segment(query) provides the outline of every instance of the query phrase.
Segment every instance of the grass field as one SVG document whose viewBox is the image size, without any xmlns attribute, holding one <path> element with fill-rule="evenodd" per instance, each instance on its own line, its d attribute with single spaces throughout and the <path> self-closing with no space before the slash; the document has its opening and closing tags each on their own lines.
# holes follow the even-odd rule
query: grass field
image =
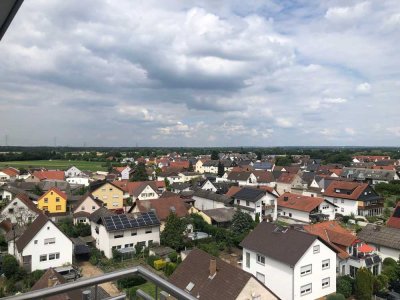
<svg viewBox="0 0 400 300">
<path fill-rule="evenodd" d="M 101 165 L 105 163 L 103 162 L 78 161 L 58 160 L 38 160 L 36 161 L 16 161 L 0 162 L 0 168 L 3 167 L 27 168 L 32 167 L 42 167 L 50 169 L 58 169 L 65 170 L 69 167 L 73 165 L 79 169 L 83 171 L 87 170 L 88 171 L 103 171 L 107 169 Z"/>
</svg>

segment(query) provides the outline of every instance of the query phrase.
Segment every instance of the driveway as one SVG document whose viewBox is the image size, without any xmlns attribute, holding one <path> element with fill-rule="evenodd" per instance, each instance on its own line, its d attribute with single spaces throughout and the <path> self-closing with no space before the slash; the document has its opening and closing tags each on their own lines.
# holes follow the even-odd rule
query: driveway
<svg viewBox="0 0 400 300">
<path fill-rule="evenodd" d="M 81 269 L 81 274 L 83 278 L 91 277 L 104 274 L 104 272 L 99 268 L 95 266 L 94 266 L 88 262 L 82 262 L 78 264 Z M 100 286 L 111 296 L 113 297 L 122 294 L 112 282 L 108 282 L 98 285 Z"/>
</svg>

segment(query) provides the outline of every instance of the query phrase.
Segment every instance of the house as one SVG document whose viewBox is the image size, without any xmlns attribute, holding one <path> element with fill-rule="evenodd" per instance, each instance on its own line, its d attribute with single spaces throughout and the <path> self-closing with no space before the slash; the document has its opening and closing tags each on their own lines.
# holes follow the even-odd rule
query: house
<svg viewBox="0 0 400 300">
<path fill-rule="evenodd" d="M 5 220 L 9 220 L 13 224 L 17 224 L 20 226 L 28 225 L 34 221 L 38 215 L 42 213 L 36 206 L 28 197 L 27 195 L 23 194 L 19 194 L 6 205 L 1 212 L 1 218 Z"/>
<path fill-rule="evenodd" d="M 250 185 L 257 184 L 257 179 L 255 175 L 251 172 L 247 171 L 231 171 L 233 172 L 225 173 L 222 178 L 225 179 L 230 182 L 236 183 L 240 186 Z"/>
<path fill-rule="evenodd" d="M 277 201 L 278 215 L 290 218 L 297 221 L 308 223 L 313 221 L 332 220 L 335 218 L 335 211 L 338 206 L 320 197 L 308 196 L 291 193 L 285 193 L 279 197 Z"/>
<path fill-rule="evenodd" d="M 252 166 L 254 170 L 255 170 L 272 171 L 273 167 L 273 164 L 271 162 L 261 161 L 256 161 L 258 162 L 254 162 Z"/>
<path fill-rule="evenodd" d="M 251 215 L 254 221 L 258 218 L 259 222 L 260 221 L 269 216 L 271 219 L 276 220 L 277 216 L 277 201 L 276 203 L 277 196 L 272 188 L 266 189 L 261 189 L 246 187 L 242 187 L 239 191 L 232 195 L 234 205 L 239 209 Z"/>
<path fill-rule="evenodd" d="M 90 216 L 92 237 L 95 239 L 96 248 L 104 252 L 104 255 L 108 258 L 113 258 L 113 250 L 117 250 L 121 253 L 130 253 L 135 252 L 135 247 L 143 247 L 150 246 L 153 244 L 159 244 L 160 240 L 160 222 L 154 212 L 141 213 L 137 214 L 111 214 L 103 207 Z"/>
<path fill-rule="evenodd" d="M 43 214 L 39 214 L 38 216 L 20 236 L 16 236 L 16 239 L 13 238 L 13 234 L 8 235 L 12 237 L 8 244 L 8 253 L 15 256 L 21 265 L 29 272 L 37 270 L 44 270 L 53 267 L 58 267 L 67 264 L 72 264 L 73 254 L 73 243 L 52 221 Z"/>
<path fill-rule="evenodd" d="M 353 155 L 352 160 L 354 163 L 367 162 L 375 162 L 383 160 L 390 160 L 390 156 L 378 156 L 370 155 L 372 156 L 362 155 L 357 155 L 359 156 L 354 156 Z"/>
<path fill-rule="evenodd" d="M 187 182 L 184 183 L 176 182 L 170 185 L 170 187 L 172 192 L 176 193 L 180 193 L 184 191 L 190 191 L 191 189 L 191 184 Z"/>
<path fill-rule="evenodd" d="M 45 193 L 39 198 L 37 202 L 38 208 L 44 212 L 55 213 L 64 213 L 66 212 L 67 202 L 67 195 L 63 192 L 57 188 L 53 187 Z"/>
<path fill-rule="evenodd" d="M 243 270 L 253 275 L 281 299 L 317 299 L 336 292 L 336 260 L 337 250 L 316 235 L 311 234 L 289 227 L 283 227 L 267 222 L 262 222 L 251 232 L 247 236 L 240 244 L 243 248 L 243 262 L 242 266 Z"/>
<path fill-rule="evenodd" d="M 388 220 L 387 219 L 386 225 L 387 227 L 400 229 L 400 202 L 398 202 L 392 214 Z"/>
<path fill-rule="evenodd" d="M 65 171 L 65 177 L 76 177 L 82 175 L 82 171 L 77 168 L 78 167 L 72 166 L 70 168 Z"/>
<path fill-rule="evenodd" d="M 373 224 L 367 224 L 361 231 L 357 233 L 357 237 L 361 240 L 375 247 L 378 252 L 383 259 L 388 258 L 392 258 L 397 261 L 400 257 L 400 229 L 382 226 L 377 225 Z"/>
<path fill-rule="evenodd" d="M 119 187 L 125 191 L 125 198 L 130 197 L 134 200 L 139 199 L 139 200 L 158 199 L 159 197 L 158 193 L 159 191 L 159 186 L 157 181 L 146 181 L 130 182 L 123 180 L 119 181 L 115 181 L 112 183 Z"/>
<path fill-rule="evenodd" d="M 132 169 L 128 166 L 124 166 L 126 167 L 115 167 L 114 169 L 118 176 L 121 180 L 129 180 L 131 171 Z"/>
<path fill-rule="evenodd" d="M 90 182 L 90 180 L 88 176 L 83 173 L 79 174 L 81 175 L 76 175 L 68 177 L 66 179 L 67 182 L 72 185 L 78 185 L 89 186 Z"/>
<path fill-rule="evenodd" d="M 107 208 L 112 210 L 119 209 L 123 208 L 124 200 L 123 202 L 124 196 L 124 190 L 118 186 L 112 183 L 108 182 L 100 182 L 92 185 L 90 189 L 91 194 L 96 198 L 102 201 Z"/>
<path fill-rule="evenodd" d="M 197 160 L 197 161 L 195 165 L 195 172 L 202 174 L 204 173 L 204 169 L 203 165 L 205 161 L 206 163 L 206 160 L 204 159 L 201 159 Z"/>
<path fill-rule="evenodd" d="M 230 172 L 233 168 L 234 167 L 238 165 L 233 161 L 229 160 L 220 160 L 222 161 L 216 160 L 209 160 L 205 162 L 204 162 L 202 166 L 204 173 L 214 174 L 218 174 L 218 166 L 220 162 L 223 164 L 224 168 L 224 173 L 226 172 Z"/>
<path fill-rule="evenodd" d="M 216 192 L 218 191 L 217 187 L 208 179 L 203 180 L 205 181 L 198 183 L 200 184 L 200 188 L 204 190 Z"/>
<path fill-rule="evenodd" d="M 44 180 L 53 181 L 64 181 L 65 179 L 65 175 L 64 171 L 53 170 L 45 171 L 41 171 L 35 171 L 33 172 L 31 177 L 27 179 L 26 180 L 26 181 L 31 182 L 39 182 Z"/>
<path fill-rule="evenodd" d="M 265 300 L 279 299 L 276 295 L 261 283 L 252 275 L 241 270 L 234 266 L 199 249 L 193 249 L 187 256 L 174 272 L 169 279 L 171 283 L 191 295 L 200 299 L 214 300 L 227 299 L 234 299 L 241 300 L 254 299 Z"/>
<path fill-rule="evenodd" d="M 4 183 L 10 181 L 12 181 L 18 178 L 19 174 L 19 170 L 18 170 L 14 168 L 8 167 L 9 168 L 1 169 L 0 172 L 0 183 Z"/>
<path fill-rule="evenodd" d="M 350 215 L 352 214 L 362 216 L 377 216 L 382 214 L 384 205 L 383 200 L 369 184 L 364 183 L 341 181 L 333 181 L 326 189 L 323 195 L 328 201 L 338 206 L 337 212 L 343 215 Z"/>
<path fill-rule="evenodd" d="M 380 183 L 388 183 L 394 180 L 399 180 L 400 178 L 395 170 L 376 169 L 356 168 L 344 167 L 340 175 L 341 177 L 351 179 L 357 181 L 368 183 L 374 185 Z"/>
<path fill-rule="evenodd" d="M 256 171 L 252 171 L 253 175 L 256 177 L 256 181 L 258 185 L 268 185 L 274 187 L 276 183 L 276 179 L 274 177 L 272 172 L 260 170 L 254 170 Z"/>
<path fill-rule="evenodd" d="M 177 217 L 182 218 L 188 216 L 188 209 L 184 202 L 181 198 L 177 196 L 167 197 L 161 199 L 145 200 L 136 200 L 128 212 L 131 213 L 145 213 L 151 211 L 155 212 L 157 217 L 160 222 L 160 231 L 164 231 L 165 223 L 169 215 L 172 213 L 176 214 Z"/>
<path fill-rule="evenodd" d="M 192 197 L 194 204 L 195 208 L 199 209 L 200 210 L 205 210 L 224 207 L 229 206 L 232 201 L 232 199 L 224 195 L 217 194 L 211 191 L 207 191 L 202 189 L 197 189 L 194 193 Z"/>
<path fill-rule="evenodd" d="M 200 211 L 196 213 L 202 217 L 205 222 L 211 225 L 218 227 L 222 227 L 226 228 L 230 227 L 234 215 L 236 211 L 235 208 L 231 207 L 222 207 L 224 208 L 219 208 Z"/>
<path fill-rule="evenodd" d="M 73 220 L 75 225 L 79 223 L 87 223 L 85 224 L 91 223 L 89 219 L 90 215 L 101 207 L 103 206 L 103 202 L 100 200 L 95 198 L 91 194 L 87 194 L 81 198 L 81 200 L 76 203 L 73 213 Z"/>
<path fill-rule="evenodd" d="M 282 172 L 276 180 L 276 189 L 277 191 L 280 195 L 286 192 L 291 192 L 291 189 L 300 187 L 302 188 L 306 188 L 306 184 L 302 181 L 301 177 L 296 173 L 294 173 Z"/>
<path fill-rule="evenodd" d="M 382 260 L 377 252 L 375 248 L 369 246 L 359 239 L 351 232 L 343 227 L 336 221 L 326 221 L 324 222 L 303 226 L 304 230 L 307 232 L 318 236 L 337 250 L 338 249 L 336 270 L 338 276 L 348 275 L 354 278 L 359 268 L 364 267 L 369 269 L 373 275 L 378 275 L 381 273 L 382 265 Z"/>
</svg>

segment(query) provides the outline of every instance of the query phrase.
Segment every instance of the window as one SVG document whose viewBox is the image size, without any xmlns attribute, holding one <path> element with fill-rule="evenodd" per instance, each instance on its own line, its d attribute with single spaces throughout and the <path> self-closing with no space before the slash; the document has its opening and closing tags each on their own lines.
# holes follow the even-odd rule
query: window
<svg viewBox="0 0 400 300">
<path fill-rule="evenodd" d="M 117 202 L 113 202 L 113 207 L 118 207 L 119 205 L 119 203 Z"/>
<path fill-rule="evenodd" d="M 302 297 L 303 296 L 309 294 L 312 292 L 312 285 L 311 283 L 306 285 L 305 285 L 301 287 L 300 292 Z"/>
<path fill-rule="evenodd" d="M 44 243 L 45 245 L 50 244 L 55 244 L 55 238 L 46 238 L 48 239 L 44 239 Z"/>
<path fill-rule="evenodd" d="M 61 205 L 57 205 L 56 208 L 56 210 L 61 210 Z"/>
<path fill-rule="evenodd" d="M 59 259 L 60 255 L 60 253 L 53 253 L 49 254 L 49 260 Z"/>
<path fill-rule="evenodd" d="M 309 265 L 303 266 L 302 266 L 300 270 L 301 276 L 305 276 L 312 273 L 312 266 L 310 263 Z"/>
<path fill-rule="evenodd" d="M 34 243 L 35 245 L 38 244 L 38 240 L 34 240 Z"/>
<path fill-rule="evenodd" d="M 51 195 L 53 195 L 53 192 L 51 192 Z"/>
<path fill-rule="evenodd" d="M 333 203 L 337 203 L 337 199 L 333 199 Z"/>
<path fill-rule="evenodd" d="M 322 279 L 322 288 L 326 288 L 330 286 L 330 278 L 326 278 Z"/>
<path fill-rule="evenodd" d="M 132 231 L 131 234 L 131 236 L 136 236 L 137 234 L 137 232 L 136 231 Z"/>
<path fill-rule="evenodd" d="M 124 236 L 124 234 L 122 233 L 116 233 L 115 235 L 114 233 L 114 237 L 115 239 L 119 238 L 123 238 Z"/>
<path fill-rule="evenodd" d="M 265 275 L 261 273 L 257 272 L 256 273 L 256 278 L 263 283 L 265 283 Z"/>
<path fill-rule="evenodd" d="M 379 274 L 379 265 L 374 265 L 372 269 L 372 272 L 374 276 L 380 275 Z"/>
<path fill-rule="evenodd" d="M 328 259 L 324 260 L 322 262 L 322 268 L 323 270 L 328 269 L 329 269 L 330 265 L 330 260 Z"/>
<path fill-rule="evenodd" d="M 152 229 L 150 228 L 151 229 L 146 229 L 145 233 L 147 234 L 152 233 Z"/>
<path fill-rule="evenodd" d="M 48 211 L 48 206 L 43 206 L 43 210 L 46 211 Z"/>
<path fill-rule="evenodd" d="M 97 208 L 94 206 L 92 206 L 92 210 L 95 210 Z"/>
<path fill-rule="evenodd" d="M 47 261 L 47 255 L 40 255 L 40 262 L 45 261 Z"/>
<path fill-rule="evenodd" d="M 13 208 L 9 208 L 8 211 L 9 213 L 13 213 L 14 211 L 14 209 Z"/>
<path fill-rule="evenodd" d="M 249 268 L 250 268 L 250 253 L 248 252 L 246 252 L 246 267 Z"/>
<path fill-rule="evenodd" d="M 344 199 L 341 199 L 341 203 L 344 203 Z"/>
<path fill-rule="evenodd" d="M 133 248 L 133 243 L 129 244 L 125 244 L 125 248 Z"/>
<path fill-rule="evenodd" d="M 114 189 L 110 188 L 109 187 L 109 191 L 112 191 Z"/>
<path fill-rule="evenodd" d="M 257 254 L 257 262 L 260 264 L 265 265 L 265 257 L 261 255 Z"/>
<path fill-rule="evenodd" d="M 247 201 L 246 202 L 246 206 L 250 206 L 249 202 L 250 203 L 251 202 Z"/>
<path fill-rule="evenodd" d="M 44 198 L 44 203 L 48 203 L 48 198 Z"/>
<path fill-rule="evenodd" d="M 292 213 L 289 213 L 289 217 L 292 217 Z"/>
<path fill-rule="evenodd" d="M 240 205 L 240 200 L 238 198 L 236 201 L 237 205 Z"/>
<path fill-rule="evenodd" d="M 56 202 L 60 202 L 60 198 L 58 197 L 56 197 Z"/>
<path fill-rule="evenodd" d="M 344 212 L 344 208 L 341 208 L 341 212 Z"/>
<path fill-rule="evenodd" d="M 315 254 L 320 252 L 320 246 L 319 245 L 315 245 L 314 247 L 313 245 L 313 253 Z"/>
<path fill-rule="evenodd" d="M 83 206 L 82 205 L 81 210 L 85 210 L 85 207 Z"/>
</svg>

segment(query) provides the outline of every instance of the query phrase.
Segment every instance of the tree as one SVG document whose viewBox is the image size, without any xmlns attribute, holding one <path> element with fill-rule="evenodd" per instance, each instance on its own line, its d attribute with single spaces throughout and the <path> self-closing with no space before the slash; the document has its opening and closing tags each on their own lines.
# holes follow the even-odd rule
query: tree
<svg viewBox="0 0 400 300">
<path fill-rule="evenodd" d="M 355 295 L 358 300 L 371 300 L 373 292 L 373 276 L 371 272 L 366 268 L 362 267 L 363 268 L 358 269 L 355 279 Z"/>
<path fill-rule="evenodd" d="M 332 294 L 327 296 L 326 300 L 346 300 L 346 298 L 343 294 L 337 293 L 336 294 Z"/>
<path fill-rule="evenodd" d="M 239 210 L 237 210 L 233 216 L 232 221 L 231 230 L 237 234 L 241 234 L 247 232 L 254 227 L 254 223 L 252 218 L 250 215 Z"/>
<path fill-rule="evenodd" d="M 189 172 L 193 172 L 194 170 L 193 164 L 192 161 L 189 161 L 189 165 L 188 170 Z"/>
<path fill-rule="evenodd" d="M 179 218 L 176 214 L 171 212 L 166 221 L 164 229 L 160 236 L 160 241 L 162 245 L 168 246 L 176 250 L 181 250 L 183 246 L 184 240 L 184 231 L 185 233 L 187 223 L 186 220 Z"/>
<path fill-rule="evenodd" d="M 224 164 L 220 161 L 219 160 L 218 167 L 218 176 L 221 177 L 224 175 L 225 171 Z"/>
<path fill-rule="evenodd" d="M 353 290 L 353 286 L 354 280 L 349 276 L 341 276 L 337 278 L 336 285 L 336 289 L 337 293 L 343 294 L 345 298 L 349 298 L 352 294 Z"/>
<path fill-rule="evenodd" d="M 373 290 L 374 294 L 375 294 L 381 291 L 385 291 L 388 288 L 389 280 L 387 276 L 383 274 L 381 274 L 379 275 L 374 277 L 373 288 Z"/>
<path fill-rule="evenodd" d="M 3 257 L 2 270 L 2 271 L 7 279 L 10 279 L 15 277 L 19 272 L 19 266 L 18 262 L 14 256 L 8 254 Z"/>
<path fill-rule="evenodd" d="M 130 180 L 131 181 L 144 181 L 148 180 L 148 176 L 146 170 L 145 164 L 143 162 L 139 162 L 141 163 L 138 163 L 135 169 L 132 177 Z"/>
<path fill-rule="evenodd" d="M 218 160 L 219 159 L 219 155 L 218 151 L 214 150 L 213 150 L 211 154 L 211 160 Z"/>
<path fill-rule="evenodd" d="M 276 158 L 275 165 L 280 166 L 288 166 L 292 164 L 293 162 L 293 160 L 291 156 L 281 156 Z"/>
</svg>

